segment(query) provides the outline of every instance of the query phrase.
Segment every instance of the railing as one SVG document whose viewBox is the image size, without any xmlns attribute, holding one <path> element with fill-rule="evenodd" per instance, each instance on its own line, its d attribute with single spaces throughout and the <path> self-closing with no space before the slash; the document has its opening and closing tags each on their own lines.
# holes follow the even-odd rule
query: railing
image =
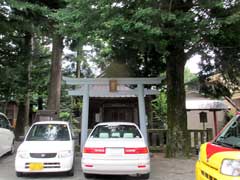
<svg viewBox="0 0 240 180">
<path fill-rule="evenodd" d="M 161 152 L 164 151 L 165 146 L 168 142 L 167 141 L 167 131 L 169 130 L 163 129 L 148 129 L 148 137 L 149 147 L 151 151 L 157 151 Z M 202 143 L 209 141 L 213 138 L 213 134 L 212 129 L 209 129 L 205 130 L 188 130 L 190 138 L 191 138 L 191 148 L 194 150 L 199 147 Z"/>
</svg>

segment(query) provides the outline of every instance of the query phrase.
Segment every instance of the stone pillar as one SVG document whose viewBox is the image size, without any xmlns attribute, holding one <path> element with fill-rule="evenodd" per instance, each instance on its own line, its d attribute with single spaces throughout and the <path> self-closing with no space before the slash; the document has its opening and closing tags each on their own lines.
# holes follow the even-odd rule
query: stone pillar
<svg viewBox="0 0 240 180">
<path fill-rule="evenodd" d="M 86 84 L 84 86 L 83 106 L 82 109 L 82 114 L 81 131 L 81 152 L 82 152 L 84 144 L 85 144 L 88 134 L 88 126 L 89 110 L 89 86 L 90 85 Z"/>
<path fill-rule="evenodd" d="M 143 84 L 138 84 L 138 100 L 139 116 L 140 124 L 140 128 L 142 132 L 146 143 L 148 144 L 147 130 L 146 123 L 146 114 L 145 105 L 144 92 L 144 88 Z"/>
</svg>

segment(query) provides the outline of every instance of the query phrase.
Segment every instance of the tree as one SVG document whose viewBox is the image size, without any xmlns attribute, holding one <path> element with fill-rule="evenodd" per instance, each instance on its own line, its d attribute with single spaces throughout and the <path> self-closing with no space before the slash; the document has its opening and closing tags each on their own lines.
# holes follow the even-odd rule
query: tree
<svg viewBox="0 0 240 180">
<path fill-rule="evenodd" d="M 199 75 L 202 83 L 201 91 L 207 95 L 212 97 L 219 98 L 225 96 L 231 96 L 233 92 L 238 91 L 239 89 L 240 76 L 239 69 L 240 61 L 239 63 L 240 55 L 239 53 L 240 49 L 240 18 L 239 14 L 240 6 L 240 1 L 224 1 L 221 6 L 217 6 L 211 9 L 208 16 L 215 20 L 216 27 L 214 29 L 214 33 L 208 33 L 204 35 L 205 42 L 202 42 L 202 51 L 200 51 L 202 58 L 201 66 L 202 70 Z M 205 83 L 214 76 L 220 76 L 219 80 L 212 83 Z"/>
<path fill-rule="evenodd" d="M 211 13 L 215 11 L 219 8 L 222 10 L 226 9 L 226 3 L 231 1 L 203 1 L 199 0 L 195 1 L 191 0 L 135 1 L 108 1 L 104 0 L 94 1 L 79 1 L 77 2 L 69 0 L 72 3 L 68 10 L 64 9 L 65 17 L 65 26 L 71 27 L 72 36 L 79 36 L 79 33 L 73 32 L 91 32 L 90 39 L 100 40 L 111 51 L 107 51 L 110 55 L 106 56 L 105 60 L 125 63 L 131 67 L 135 67 L 135 75 L 150 76 L 155 76 L 160 74 L 160 72 L 166 68 L 167 78 L 167 97 L 168 113 L 167 111 L 169 133 L 168 136 L 167 157 L 188 157 L 190 152 L 190 140 L 187 131 L 187 119 L 185 105 L 184 72 L 184 67 L 188 59 L 195 53 L 201 51 L 201 48 L 208 51 L 208 46 L 203 46 L 203 44 L 211 44 L 211 42 L 205 37 L 216 34 L 216 30 L 221 27 L 221 23 L 216 22 Z M 76 19 L 82 19 L 81 24 Z M 236 7 L 234 1 L 230 2 Z M 91 21 L 90 26 L 86 21 Z M 85 17 L 84 21 L 82 17 Z"/>
<path fill-rule="evenodd" d="M 186 133 L 187 128 L 186 123 L 185 99 L 183 74 L 187 56 L 184 51 L 187 47 L 186 42 L 191 40 L 190 34 L 193 34 L 194 19 L 188 11 L 192 6 L 189 0 L 184 2 L 179 1 L 171 3 L 167 1 L 160 2 L 152 1 L 127 1 L 115 2 L 100 1 L 91 3 L 87 6 L 92 8 L 88 8 L 90 12 L 99 10 L 99 14 L 101 25 L 98 21 L 96 24 L 100 25 L 97 32 L 94 33 L 106 41 L 111 50 L 111 58 L 115 61 L 127 64 L 134 69 L 136 75 L 147 76 L 154 76 L 158 75 L 167 67 L 168 103 L 168 113 L 169 141 L 168 156 L 174 156 L 178 153 L 184 152 L 186 156 L 189 152 L 189 144 L 184 142 L 189 142 L 189 137 Z"/>
<path fill-rule="evenodd" d="M 44 90 L 47 88 L 46 83 L 39 84 L 48 76 L 48 73 L 43 75 L 42 73 L 49 65 L 49 58 L 43 39 L 41 39 L 42 35 L 34 25 L 31 12 L 25 8 L 22 3 L 13 1 L 6 1 L 0 7 L 0 12 L 5 12 L 0 15 L 3 20 L 4 29 L 0 32 L 2 39 L 0 46 L 1 52 L 0 51 L 1 79 L 1 85 L 0 94 L 1 100 L 5 101 L 7 106 L 8 101 L 11 100 L 18 102 L 19 108 L 23 112 L 19 112 L 16 132 L 19 136 L 24 134 L 24 126 L 30 125 L 29 119 L 30 103 L 34 100 L 33 96 L 46 94 Z M 39 87 L 44 87 L 40 93 Z M 48 64 L 46 66 L 42 64 Z"/>
<path fill-rule="evenodd" d="M 61 80 L 61 62 L 63 47 L 63 36 L 57 31 L 56 26 L 58 22 L 54 17 L 54 13 L 61 8 L 65 8 L 66 4 L 64 0 L 58 0 L 48 1 L 40 0 L 36 1 L 30 0 L 25 0 L 19 1 L 11 0 L 12 7 L 16 8 L 19 12 L 23 13 L 25 18 L 29 19 L 34 25 L 43 31 L 49 33 L 52 38 L 52 56 L 51 67 L 50 80 L 48 98 L 47 108 L 51 110 L 56 110 L 54 111 L 59 112 L 60 104 Z"/>
<path fill-rule="evenodd" d="M 158 121 L 159 121 L 159 125 L 163 127 L 166 127 L 167 121 L 167 98 L 166 93 L 165 91 L 161 91 L 159 95 L 158 94 L 157 98 L 152 101 L 153 111 L 154 111 Z"/>
</svg>

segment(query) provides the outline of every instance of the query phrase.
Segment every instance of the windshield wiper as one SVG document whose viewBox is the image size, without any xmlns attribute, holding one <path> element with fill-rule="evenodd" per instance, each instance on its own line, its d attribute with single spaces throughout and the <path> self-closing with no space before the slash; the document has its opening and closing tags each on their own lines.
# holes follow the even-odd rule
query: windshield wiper
<svg viewBox="0 0 240 180">
<path fill-rule="evenodd" d="M 216 141 L 212 143 L 226 147 L 234 148 L 239 149 L 240 148 L 240 144 L 233 144 L 226 142 L 223 140 L 216 140 Z"/>
<path fill-rule="evenodd" d="M 212 143 L 226 147 L 233 147 L 233 144 L 230 144 L 225 142 L 221 140 L 216 140 L 216 141 Z"/>
</svg>

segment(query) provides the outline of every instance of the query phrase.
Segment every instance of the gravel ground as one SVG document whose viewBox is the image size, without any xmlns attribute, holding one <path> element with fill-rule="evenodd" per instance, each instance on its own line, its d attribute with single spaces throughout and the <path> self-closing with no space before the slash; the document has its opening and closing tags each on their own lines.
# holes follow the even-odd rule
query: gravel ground
<svg viewBox="0 0 240 180">
<path fill-rule="evenodd" d="M 195 178 L 195 166 L 196 158 L 188 159 L 172 159 L 164 158 L 164 154 L 154 154 L 154 156 L 151 161 L 152 175 L 151 179 L 158 180 L 194 180 Z"/>
</svg>

